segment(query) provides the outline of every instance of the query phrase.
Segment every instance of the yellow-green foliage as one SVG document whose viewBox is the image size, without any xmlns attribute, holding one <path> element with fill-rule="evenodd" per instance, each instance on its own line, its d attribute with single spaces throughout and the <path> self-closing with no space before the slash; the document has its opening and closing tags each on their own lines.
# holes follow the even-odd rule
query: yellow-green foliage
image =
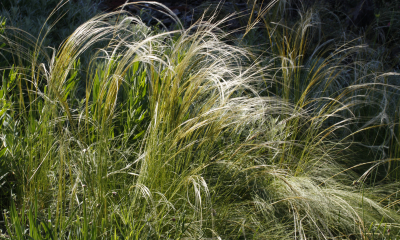
<svg viewBox="0 0 400 240">
<path fill-rule="evenodd" d="M 96 16 L 78 27 L 58 49 L 47 49 L 34 40 L 18 44 L 12 41 L 19 36 L 6 31 L 0 38 L 7 45 L 0 50 L 17 57 L 15 63 L 2 69 L 4 79 L 15 81 L 15 88 L 2 94 L 9 103 L 1 132 L 5 151 L 0 161 L 13 174 L 12 201 L 4 215 L 7 234 L 11 239 L 22 239 L 26 236 L 36 239 L 310 239 L 393 238 L 399 235 L 400 216 L 396 213 L 398 182 L 373 181 L 380 167 L 397 160 L 382 157 L 383 151 L 366 159 L 354 159 L 353 150 L 374 148 L 370 140 L 375 136 L 370 129 L 384 127 L 378 119 L 390 119 L 385 103 L 377 103 L 378 115 L 364 105 L 387 99 L 389 95 L 397 97 L 397 86 L 379 81 L 387 76 L 396 77 L 396 73 L 380 75 L 373 71 L 360 50 L 368 47 L 346 42 L 338 46 L 332 41 L 317 44 L 316 50 L 310 51 L 316 14 L 308 11 L 291 29 L 282 22 L 273 26 L 264 20 L 269 48 L 267 53 L 258 58 L 246 48 L 230 45 L 223 40 L 231 37 L 220 28 L 228 19 L 201 19 L 188 28 L 172 31 L 148 28 L 137 18 L 120 11 Z M 361 59 L 366 62 L 352 65 L 345 62 L 349 56 Z M 391 135 L 380 138 L 383 150 Z M 369 166 L 363 175 L 353 169 Z M 164 9 L 175 21 L 180 22 L 170 10 Z M 369 135 L 361 140 L 359 133 Z"/>
</svg>

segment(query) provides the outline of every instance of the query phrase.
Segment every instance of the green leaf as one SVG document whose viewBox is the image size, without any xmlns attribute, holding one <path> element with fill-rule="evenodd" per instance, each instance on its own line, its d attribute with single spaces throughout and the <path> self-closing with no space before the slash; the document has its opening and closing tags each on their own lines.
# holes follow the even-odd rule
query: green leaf
<svg viewBox="0 0 400 240">
<path fill-rule="evenodd" d="M 140 133 L 136 134 L 134 138 L 132 139 L 134 140 L 142 136 L 145 132 L 145 130 L 142 130 Z"/>
<path fill-rule="evenodd" d="M 0 157 L 2 157 L 5 153 L 7 150 L 7 148 L 3 148 L 0 152 Z"/>
</svg>

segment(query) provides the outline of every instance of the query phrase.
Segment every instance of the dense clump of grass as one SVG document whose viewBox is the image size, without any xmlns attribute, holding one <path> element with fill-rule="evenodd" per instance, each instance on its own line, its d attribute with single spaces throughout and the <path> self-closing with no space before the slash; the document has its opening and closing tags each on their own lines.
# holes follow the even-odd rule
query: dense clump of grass
<svg viewBox="0 0 400 240">
<path fill-rule="evenodd" d="M 353 169 L 364 164 L 364 159 L 354 161 L 352 151 L 357 143 L 369 145 L 374 133 L 368 129 L 383 126 L 375 120 L 384 113 L 374 114 L 364 107 L 390 95 L 397 96 L 396 86 L 377 82 L 392 74 L 378 75 L 372 83 L 368 63 L 348 64 L 348 56 L 362 58 L 366 47 L 346 42 L 338 47 L 330 42 L 321 43 L 310 53 L 308 37 L 312 37 L 311 27 L 315 25 L 315 15 L 310 12 L 290 29 L 282 23 L 276 27 L 266 26 L 270 48 L 266 60 L 258 60 L 245 48 L 230 45 L 223 41 L 230 36 L 220 29 L 227 20 L 201 19 L 187 29 L 179 28 L 175 31 L 153 30 L 142 23 L 140 19 L 120 11 L 97 16 L 83 24 L 56 49 L 47 49 L 29 40 L 17 45 L 15 40 L 20 35 L 0 34 L 1 40 L 5 45 L 1 50 L 22 60 L 3 68 L 2 105 L 2 124 L 3 146 L 1 164 L 7 168 L 12 182 L 9 207 L 4 214 L 7 236 L 14 239 L 118 239 L 201 239 L 205 238 L 236 239 L 350 238 L 391 237 L 399 235 L 399 217 L 395 210 L 398 200 L 385 203 L 389 197 L 393 199 L 398 184 L 394 181 L 375 188 L 369 181 L 371 173 L 381 164 L 395 160 L 373 156 L 368 160 L 374 164 L 362 175 Z M 357 137 L 364 132 L 369 134 L 364 143 Z M 385 136 L 382 141 L 393 140 L 393 135 Z M 275 18 L 284 5 L 277 5 Z M 164 10 L 179 23 L 171 11 Z"/>
</svg>

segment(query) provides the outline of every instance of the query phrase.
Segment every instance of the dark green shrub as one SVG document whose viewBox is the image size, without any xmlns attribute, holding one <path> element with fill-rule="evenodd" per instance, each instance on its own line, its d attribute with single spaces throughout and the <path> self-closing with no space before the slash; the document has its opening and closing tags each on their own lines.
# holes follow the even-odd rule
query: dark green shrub
<svg viewBox="0 0 400 240">
<path fill-rule="evenodd" d="M 61 1 L 57 0 L 7 0 L 2 1 L 0 15 L 7 18 L 7 24 L 9 27 L 18 28 L 40 39 L 45 36 L 48 31 L 50 32 L 43 44 L 46 46 L 58 47 L 61 42 L 73 32 L 76 28 L 96 14 L 100 12 L 98 6 L 101 0 L 78 0 L 74 1 L 64 0 Z"/>
</svg>

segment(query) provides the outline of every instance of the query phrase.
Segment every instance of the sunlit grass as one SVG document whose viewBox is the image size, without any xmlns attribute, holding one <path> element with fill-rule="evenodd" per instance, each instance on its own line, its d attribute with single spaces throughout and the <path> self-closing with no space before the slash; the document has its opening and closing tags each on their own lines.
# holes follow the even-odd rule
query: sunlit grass
<svg viewBox="0 0 400 240">
<path fill-rule="evenodd" d="M 14 56 L 14 65 L 3 67 L 2 107 L 3 163 L 10 172 L 9 180 L 14 182 L 10 206 L 5 214 L 5 227 L 10 238 L 57 239 L 262 239 L 347 238 L 392 237 L 398 235 L 400 216 L 396 213 L 398 182 L 373 181 L 379 167 L 398 160 L 384 158 L 380 149 L 366 159 L 355 159 L 357 149 L 375 149 L 374 137 L 378 136 L 384 150 L 389 139 L 397 145 L 396 133 L 385 126 L 396 123 L 391 120 L 383 124 L 392 114 L 383 100 L 397 96 L 397 86 L 385 80 L 397 77 L 396 73 L 384 73 L 374 70 L 368 47 L 350 39 L 338 45 L 334 40 L 312 44 L 318 24 L 316 13 L 306 12 L 292 27 L 283 22 L 274 25 L 265 15 L 260 15 L 257 21 L 264 20 L 269 47 L 267 53 L 257 58 L 245 48 L 227 44 L 224 40 L 230 36 L 221 29 L 227 20 L 201 19 L 186 30 L 181 27 L 174 31 L 152 29 L 144 25 L 138 17 L 130 16 L 121 11 L 97 16 L 82 25 L 56 49 L 47 49 L 32 37 L 23 38 L 23 32 L 13 35 L 6 31 L 0 37 L 5 44 L 3 56 Z M 273 8 L 270 17 L 277 18 L 286 7 L 282 1 Z M 176 22 L 180 21 L 169 10 L 165 9 Z M 367 167 L 365 172 L 356 171 L 359 166 Z M 373 131 L 384 127 L 385 134 Z M 27 40 L 21 45 L 14 39 Z M 350 65 L 347 61 L 349 57 L 355 59 Z"/>
</svg>

